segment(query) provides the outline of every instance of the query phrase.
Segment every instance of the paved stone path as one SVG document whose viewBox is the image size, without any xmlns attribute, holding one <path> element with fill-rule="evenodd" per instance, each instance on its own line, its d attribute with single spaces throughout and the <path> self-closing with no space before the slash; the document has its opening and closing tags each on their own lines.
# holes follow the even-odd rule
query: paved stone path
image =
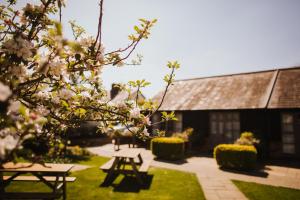
<svg viewBox="0 0 300 200">
<path fill-rule="evenodd" d="M 74 164 L 74 166 L 71 170 L 72 172 L 77 171 L 86 170 L 84 169 L 90 168 L 90 166 L 78 164 Z"/>
<path fill-rule="evenodd" d="M 260 183 L 270 185 L 288 187 L 298 189 L 300 189 L 300 169 L 275 166 L 266 166 L 266 168 L 262 174 L 257 174 L 249 175 L 243 174 L 224 171 L 219 169 L 214 159 L 209 157 L 197 157 L 197 156 L 186 159 L 186 162 L 174 163 L 153 160 L 154 157 L 150 151 L 141 148 L 143 158 L 152 160 L 151 166 L 173 169 L 195 173 L 201 185 L 207 200 L 242 200 L 247 199 L 230 180 L 241 180 L 243 181 Z M 113 144 L 109 144 L 98 147 L 92 147 L 87 149 L 95 154 L 102 156 L 111 157 L 114 152 Z M 121 145 L 121 149 L 128 148 L 128 145 Z"/>
</svg>

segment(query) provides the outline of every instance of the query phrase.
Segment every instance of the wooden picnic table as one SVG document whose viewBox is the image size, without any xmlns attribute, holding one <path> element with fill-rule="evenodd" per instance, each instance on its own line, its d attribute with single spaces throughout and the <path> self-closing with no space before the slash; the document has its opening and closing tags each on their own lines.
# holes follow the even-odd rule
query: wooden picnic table
<svg viewBox="0 0 300 200">
<path fill-rule="evenodd" d="M 151 161 L 149 160 L 144 161 L 142 158 L 140 149 L 123 149 L 113 154 L 113 158 L 99 168 L 103 170 L 103 171 L 107 173 L 107 174 L 105 178 L 104 183 L 109 183 L 113 181 L 115 176 L 119 175 L 120 174 L 131 174 L 135 175 L 135 176 L 140 184 L 143 184 L 143 180 L 142 177 L 147 174 L 150 164 Z M 131 168 L 126 168 L 126 164 L 127 165 L 131 166 Z"/>
<path fill-rule="evenodd" d="M 129 145 L 128 146 L 130 149 L 131 147 L 133 148 L 137 146 L 136 141 L 136 140 L 135 136 L 115 136 L 111 139 L 113 139 L 114 149 L 115 151 L 119 151 L 120 149 L 120 147 L 121 143 L 126 142 L 124 143 Z"/>
<path fill-rule="evenodd" d="M 4 164 L 0 170 L 0 199 L 51 199 L 60 198 L 62 195 L 64 200 L 66 199 L 66 182 L 75 181 L 76 177 L 67 177 L 68 173 L 74 165 L 70 164 L 59 164 L 47 163 L 43 164 L 31 163 L 14 163 L 10 162 Z M 12 181 L 41 181 L 50 188 L 53 192 L 39 192 L 35 193 L 31 192 L 6 192 L 5 189 Z M 4 176 L 5 172 L 10 172 L 10 176 Z M 27 174 L 29 173 L 34 176 L 22 176 L 23 174 Z"/>
</svg>

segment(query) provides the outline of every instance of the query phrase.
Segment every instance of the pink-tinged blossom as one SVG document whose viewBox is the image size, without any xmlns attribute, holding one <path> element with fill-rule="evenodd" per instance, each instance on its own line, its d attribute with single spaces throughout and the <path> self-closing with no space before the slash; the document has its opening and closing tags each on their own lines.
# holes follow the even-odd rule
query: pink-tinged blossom
<svg viewBox="0 0 300 200">
<path fill-rule="evenodd" d="M 49 64 L 49 73 L 54 76 L 59 77 L 61 76 L 59 75 L 63 75 L 65 71 L 65 67 L 63 63 L 59 62 L 51 62 L 53 63 Z"/>
<path fill-rule="evenodd" d="M 12 93 L 9 87 L 5 85 L 1 82 L 0 83 L 0 101 L 4 102 L 5 101 L 7 100 Z"/>
<path fill-rule="evenodd" d="M 25 67 L 21 65 L 19 66 L 15 66 L 15 65 L 11 67 L 10 66 L 9 70 L 12 75 L 20 79 L 21 80 L 23 80 L 25 76 L 26 77 L 27 76 Z"/>
<path fill-rule="evenodd" d="M 119 61 L 116 65 L 118 66 L 116 67 L 120 67 L 124 66 L 125 63 L 123 61 Z"/>
<path fill-rule="evenodd" d="M 148 126 L 152 125 L 151 124 L 150 118 L 147 116 L 146 115 L 143 119 L 143 123 Z"/>
<path fill-rule="evenodd" d="M 120 101 L 116 103 L 116 106 L 121 110 L 123 110 L 127 109 L 127 106 L 125 102 L 124 101 Z"/>
<path fill-rule="evenodd" d="M 83 38 L 81 39 L 79 43 L 80 43 L 81 46 L 86 47 L 90 47 L 94 42 L 94 41 L 93 37 L 89 36 L 90 37 Z"/>
<path fill-rule="evenodd" d="M 20 101 L 11 101 L 8 107 L 8 114 L 14 114 L 12 115 L 18 114 L 20 113 L 21 103 Z"/>
<path fill-rule="evenodd" d="M 136 107 L 131 110 L 130 111 L 130 118 L 131 118 L 135 119 L 140 117 L 140 109 Z"/>
</svg>

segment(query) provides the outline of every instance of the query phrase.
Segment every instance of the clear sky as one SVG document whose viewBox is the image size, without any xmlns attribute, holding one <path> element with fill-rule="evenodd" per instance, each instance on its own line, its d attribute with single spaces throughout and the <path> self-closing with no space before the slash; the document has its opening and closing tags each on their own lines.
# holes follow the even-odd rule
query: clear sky
<svg viewBox="0 0 300 200">
<path fill-rule="evenodd" d="M 130 80 L 145 78 L 152 83 L 144 92 L 148 98 L 164 88 L 162 78 L 168 71 L 165 65 L 168 60 L 178 60 L 182 67 L 176 74 L 176 79 L 183 79 L 224 74 L 255 71 L 300 65 L 300 0 L 186 0 L 104 0 L 104 19 L 103 36 L 104 44 L 107 50 L 123 47 L 128 44 L 127 35 L 133 32 L 133 26 L 138 23 L 139 18 L 158 19 L 157 25 L 153 29 L 150 39 L 143 41 L 135 53 L 141 53 L 144 57 L 142 65 L 134 67 L 130 66 L 120 68 L 108 67 L 104 70 L 103 77 L 104 84 L 109 88 L 112 82 L 126 82 Z M 63 19 L 65 26 L 66 36 L 71 37 L 71 33 L 67 20 L 74 19 L 87 30 L 87 34 L 96 35 L 98 13 L 98 0 L 67 0 L 67 6 L 63 12 Z"/>
</svg>

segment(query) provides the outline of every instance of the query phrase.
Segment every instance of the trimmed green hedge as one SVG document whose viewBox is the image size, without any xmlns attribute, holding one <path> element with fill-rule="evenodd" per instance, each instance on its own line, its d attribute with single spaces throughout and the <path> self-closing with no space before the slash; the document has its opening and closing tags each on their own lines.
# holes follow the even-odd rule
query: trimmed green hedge
<svg viewBox="0 0 300 200">
<path fill-rule="evenodd" d="M 217 163 L 220 167 L 238 169 L 251 169 L 255 168 L 257 156 L 257 151 L 254 146 L 241 145 L 231 144 L 220 144 L 214 148 L 214 158 L 216 159 Z"/>
<path fill-rule="evenodd" d="M 184 140 L 179 138 L 171 137 L 161 137 L 159 138 L 155 138 L 151 140 L 151 148 L 153 155 L 154 155 L 158 158 L 166 159 L 169 160 L 176 160 L 183 159 L 184 155 Z"/>
</svg>

